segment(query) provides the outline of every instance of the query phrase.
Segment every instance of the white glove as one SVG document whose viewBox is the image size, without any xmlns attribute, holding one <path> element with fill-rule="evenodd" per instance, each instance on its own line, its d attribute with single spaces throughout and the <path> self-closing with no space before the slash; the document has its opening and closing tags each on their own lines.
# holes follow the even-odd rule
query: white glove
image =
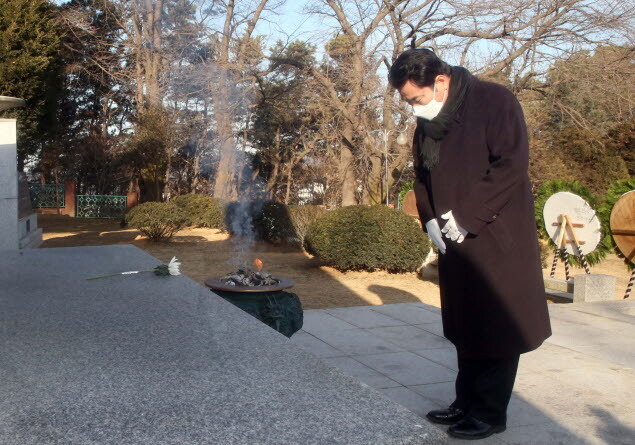
<svg viewBox="0 0 635 445">
<path fill-rule="evenodd" d="M 435 218 L 433 218 L 425 224 L 426 229 L 429 236 L 432 241 L 437 247 L 439 251 L 444 255 L 446 251 L 446 246 L 443 239 L 439 224 Z"/>
<path fill-rule="evenodd" d="M 452 210 L 442 215 L 442 218 L 448 220 L 444 227 L 443 226 L 442 232 L 446 234 L 446 237 L 458 243 L 462 242 L 468 233 L 468 231 L 459 226 L 452 214 Z"/>
</svg>

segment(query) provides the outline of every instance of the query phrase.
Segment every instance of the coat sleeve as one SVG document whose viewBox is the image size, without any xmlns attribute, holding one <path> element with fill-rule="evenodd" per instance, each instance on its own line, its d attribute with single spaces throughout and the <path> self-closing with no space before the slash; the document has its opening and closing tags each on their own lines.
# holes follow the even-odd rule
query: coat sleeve
<svg viewBox="0 0 635 445">
<path fill-rule="evenodd" d="M 415 131 L 412 147 L 413 147 L 413 162 L 415 174 L 414 185 L 413 187 L 415 195 L 417 208 L 424 232 L 428 233 L 425 224 L 436 216 L 434 215 L 429 197 L 429 191 L 425 179 L 421 177 L 419 166 L 418 145 L 420 136 L 418 131 Z"/>
<path fill-rule="evenodd" d="M 499 97 L 499 105 L 492 108 L 489 114 L 486 131 L 486 137 L 489 153 L 489 167 L 486 172 L 471 185 L 453 213 L 458 224 L 471 233 L 477 234 L 489 223 L 495 220 L 514 192 L 515 187 L 525 180 L 527 174 L 529 149 L 526 126 L 521 106 L 513 94 L 509 90 L 505 89 Z"/>
</svg>

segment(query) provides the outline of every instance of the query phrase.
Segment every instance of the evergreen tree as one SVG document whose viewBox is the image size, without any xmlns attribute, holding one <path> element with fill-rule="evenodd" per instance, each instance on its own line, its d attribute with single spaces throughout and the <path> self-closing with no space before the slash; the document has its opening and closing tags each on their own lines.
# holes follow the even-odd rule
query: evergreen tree
<svg viewBox="0 0 635 445">
<path fill-rule="evenodd" d="M 57 128 L 55 116 L 60 90 L 59 86 L 60 76 L 59 54 L 61 35 L 60 27 L 55 15 L 56 7 L 47 0 L 3 0 L 0 9 L 0 95 L 18 97 L 26 100 L 26 108 L 7 111 L 3 117 L 16 117 L 18 121 L 18 169 L 23 170 L 25 162 L 29 156 L 39 155 Z"/>
</svg>

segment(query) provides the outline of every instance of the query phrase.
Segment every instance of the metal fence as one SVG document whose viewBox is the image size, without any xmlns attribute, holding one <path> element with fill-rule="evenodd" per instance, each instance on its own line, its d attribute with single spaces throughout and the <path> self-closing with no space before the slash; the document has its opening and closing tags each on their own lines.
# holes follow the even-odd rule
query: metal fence
<svg viewBox="0 0 635 445">
<path fill-rule="evenodd" d="M 51 184 L 29 183 L 29 190 L 31 201 L 32 208 L 52 208 L 65 207 L 65 188 L 64 184 Z"/>
<path fill-rule="evenodd" d="M 76 217 L 81 218 L 121 218 L 126 211 L 127 197 L 115 195 L 76 195 Z"/>
</svg>

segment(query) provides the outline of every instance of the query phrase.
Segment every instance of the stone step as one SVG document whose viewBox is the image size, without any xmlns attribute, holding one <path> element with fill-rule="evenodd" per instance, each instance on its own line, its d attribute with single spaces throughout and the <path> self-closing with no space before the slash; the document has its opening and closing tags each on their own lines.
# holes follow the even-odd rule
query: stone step
<svg viewBox="0 0 635 445">
<path fill-rule="evenodd" d="M 545 288 L 558 291 L 572 294 L 574 287 L 574 283 L 573 279 L 566 280 L 555 278 L 548 276 L 544 276 Z"/>
<path fill-rule="evenodd" d="M 545 291 L 548 296 L 553 296 L 553 297 L 569 299 L 569 300 L 573 301 L 573 293 L 556 290 L 547 288 L 545 288 Z"/>
</svg>

